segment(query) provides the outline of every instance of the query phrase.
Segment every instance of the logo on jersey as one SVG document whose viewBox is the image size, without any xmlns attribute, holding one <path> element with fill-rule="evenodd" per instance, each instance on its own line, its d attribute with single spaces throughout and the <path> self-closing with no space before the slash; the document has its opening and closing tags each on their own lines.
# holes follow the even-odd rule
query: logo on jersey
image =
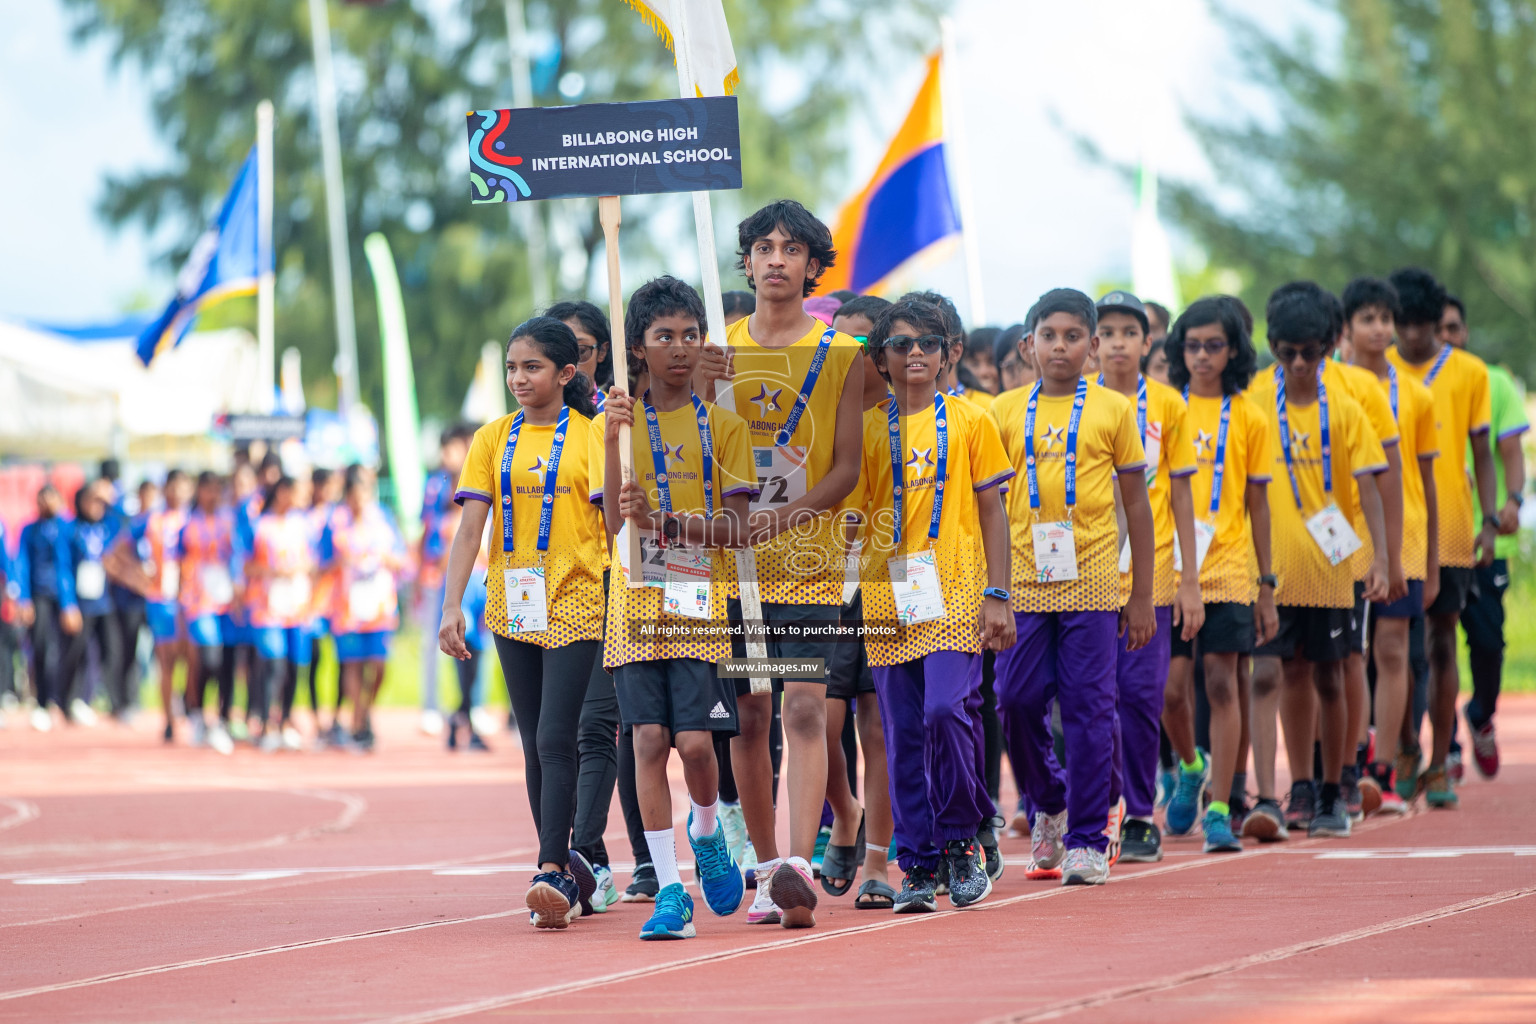
<svg viewBox="0 0 1536 1024">
<path fill-rule="evenodd" d="M 1064 443 L 1064 429 L 1053 425 L 1048 425 L 1044 428 L 1044 432 L 1039 435 L 1039 439 L 1043 442 L 1043 447 L 1048 451 L 1055 445 Z"/>
<path fill-rule="evenodd" d="M 906 468 L 915 468 L 920 470 L 934 466 L 931 456 L 932 448 L 920 449 L 911 447 L 912 456 L 905 464 Z"/>
<path fill-rule="evenodd" d="M 1202 429 L 1198 431 L 1196 439 L 1197 450 L 1197 454 L 1202 455 L 1212 454 L 1211 450 L 1214 439 L 1214 435 L 1208 431 Z"/>
<path fill-rule="evenodd" d="M 665 456 L 677 462 L 684 462 L 683 452 L 684 444 L 680 443 L 675 446 L 670 446 L 663 444 Z"/>
<path fill-rule="evenodd" d="M 778 403 L 784 389 L 775 389 L 770 391 L 765 384 L 760 384 L 760 390 L 759 395 L 748 400 L 759 406 L 759 416 L 765 415 L 770 412 L 781 411 L 782 406 Z"/>
<path fill-rule="evenodd" d="M 544 471 L 547 462 L 540 457 L 536 457 L 534 463 L 528 470 L 532 474 L 536 476 L 541 475 Z"/>
</svg>

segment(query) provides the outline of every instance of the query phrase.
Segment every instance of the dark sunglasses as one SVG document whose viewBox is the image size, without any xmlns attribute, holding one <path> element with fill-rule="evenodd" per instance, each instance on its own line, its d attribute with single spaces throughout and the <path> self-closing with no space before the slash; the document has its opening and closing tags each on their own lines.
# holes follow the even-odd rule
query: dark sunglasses
<svg viewBox="0 0 1536 1024">
<path fill-rule="evenodd" d="M 924 354 L 933 354 L 943 350 L 946 345 L 947 339 L 942 335 L 927 335 L 916 337 L 901 335 L 887 337 L 882 347 L 900 353 L 908 353 L 915 344 Z"/>
<path fill-rule="evenodd" d="M 1287 345 L 1278 345 L 1274 350 L 1277 360 L 1284 365 L 1299 359 L 1306 362 L 1320 361 L 1325 356 L 1325 350 L 1318 346 L 1299 347 Z"/>
<path fill-rule="evenodd" d="M 1213 339 L 1203 342 L 1196 340 L 1185 341 L 1185 351 L 1189 353 L 1204 353 L 1213 356 L 1229 348 L 1229 343 L 1224 340 Z"/>
</svg>

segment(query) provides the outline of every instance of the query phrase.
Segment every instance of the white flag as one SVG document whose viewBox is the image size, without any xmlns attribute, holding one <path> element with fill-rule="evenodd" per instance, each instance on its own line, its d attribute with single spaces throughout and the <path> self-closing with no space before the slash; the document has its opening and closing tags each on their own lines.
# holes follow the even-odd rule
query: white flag
<svg viewBox="0 0 1536 1024">
<path fill-rule="evenodd" d="M 707 97 L 733 94 L 740 79 L 727 22 L 721 0 L 624 0 L 640 13 L 645 22 L 664 38 L 667 47 L 676 53 L 675 38 L 682 33 L 680 19 L 686 15 L 687 56 L 695 95 Z"/>
</svg>

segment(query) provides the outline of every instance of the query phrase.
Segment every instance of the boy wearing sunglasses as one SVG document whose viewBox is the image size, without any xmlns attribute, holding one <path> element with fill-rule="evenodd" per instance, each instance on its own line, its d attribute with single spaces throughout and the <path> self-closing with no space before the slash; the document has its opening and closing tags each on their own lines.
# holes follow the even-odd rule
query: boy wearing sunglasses
<svg viewBox="0 0 1536 1024">
<path fill-rule="evenodd" d="M 1349 653 L 1354 594 L 1353 555 L 1362 545 L 1352 526 L 1358 505 L 1372 542 L 1372 561 L 1364 582 L 1365 600 L 1381 601 L 1387 596 L 1387 549 L 1384 517 L 1376 477 L 1387 469 L 1386 457 L 1360 406 L 1339 387 L 1329 387 L 1319 366 L 1335 342 L 1336 328 L 1331 296 L 1313 282 L 1294 282 L 1275 290 L 1266 308 L 1269 342 L 1278 363 L 1255 381 L 1248 398 L 1267 416 L 1277 490 L 1271 505 L 1279 633 L 1255 652 L 1255 660 L 1279 659 L 1282 687 L 1300 704 L 1316 696 L 1324 776 L 1315 813 L 1308 825 L 1309 836 L 1342 837 L 1350 835 L 1350 816 L 1341 792 L 1344 766 L 1353 750 L 1344 691 L 1344 663 Z M 1262 803 L 1273 800 L 1273 764 L 1255 760 Z M 1255 665 L 1255 729 L 1260 715 L 1273 715 L 1273 703 L 1262 700 L 1261 665 Z M 1294 771 L 1301 751 L 1289 750 Z M 1307 743 L 1306 766 L 1310 770 L 1310 747 Z"/>
<path fill-rule="evenodd" d="M 991 409 L 1012 466 L 1023 480 L 1010 486 L 1007 509 L 1012 527 L 1012 602 L 1018 642 L 997 656 L 997 697 L 1010 754 L 1021 770 L 1026 798 L 1036 813 L 1032 831 L 1038 868 L 1062 867 L 1062 884 L 1103 884 L 1109 878 L 1107 856 L 1116 684 L 1116 660 L 1104 656 L 1123 634 L 1129 653 L 1148 645 L 1157 627 L 1152 603 L 1155 538 L 1145 478 L 1146 462 L 1132 402 L 1082 374 L 1098 344 L 1096 308 L 1089 297 L 1074 289 L 1055 289 L 1040 298 L 1028 349 L 1042 376 L 1028 391 L 1002 395 Z M 1132 585 L 1129 601 L 1121 601 L 1114 480 L 1118 477 L 1130 540 Z M 1065 787 L 1055 768 L 1048 721 L 1052 699 L 1059 702 L 1068 758 Z"/>
<path fill-rule="evenodd" d="M 1014 623 L 1009 608 L 1009 542 L 1006 512 L 994 488 L 1014 475 L 995 425 L 980 408 L 941 391 L 949 360 L 944 313 L 927 302 L 903 299 L 882 314 L 869 338 L 876 369 L 891 385 L 891 396 L 866 414 L 861 481 L 849 504 L 866 522 L 860 579 L 866 610 L 866 645 L 884 719 L 897 847 L 905 878 L 893 904 L 896 914 L 934 911 L 940 870 L 946 871 L 950 903 L 956 910 L 979 903 L 992 889 L 976 834 L 994 811 L 980 775 L 979 731 L 973 718 L 980 678 L 972 664 L 982 649 L 1003 650 L 1014 642 Z"/>
</svg>

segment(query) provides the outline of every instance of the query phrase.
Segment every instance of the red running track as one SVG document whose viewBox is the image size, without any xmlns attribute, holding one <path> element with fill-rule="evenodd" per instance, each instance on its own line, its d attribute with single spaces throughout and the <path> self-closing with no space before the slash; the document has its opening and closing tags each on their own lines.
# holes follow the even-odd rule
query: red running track
<svg viewBox="0 0 1536 1024">
<path fill-rule="evenodd" d="M 1009 869 L 986 904 L 969 911 L 900 918 L 824 897 L 814 931 L 794 932 L 711 916 L 698 900 L 697 940 L 642 944 L 635 936 L 648 908 L 623 904 L 561 932 L 534 932 L 521 905 L 535 847 L 515 743 L 501 735 L 493 755 L 446 754 L 401 712 L 384 716 L 378 755 L 216 753 L 160 746 L 152 725 L 36 734 L 13 725 L 0 738 L 0 1021 L 194 1021 L 685 1020 L 779 1021 L 798 1013 L 855 1021 L 1314 1022 L 1536 1022 L 1536 698 L 1507 697 L 1500 707 L 1504 770 L 1495 782 L 1468 779 L 1459 809 L 1365 823 L 1349 841 L 1296 841 L 1223 857 L 1201 855 L 1197 840 L 1169 840 L 1162 865 L 1118 867 L 1104 889 L 1067 889 L 1022 877 L 1028 840 L 1002 840 Z M 608 841 L 617 861 L 629 855 L 615 806 Z"/>
</svg>

